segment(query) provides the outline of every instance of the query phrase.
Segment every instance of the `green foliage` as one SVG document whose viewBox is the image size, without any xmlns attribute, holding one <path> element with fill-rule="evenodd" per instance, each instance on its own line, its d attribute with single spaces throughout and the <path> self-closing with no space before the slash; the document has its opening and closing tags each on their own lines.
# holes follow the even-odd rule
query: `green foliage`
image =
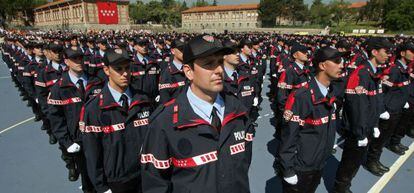
<svg viewBox="0 0 414 193">
<path fill-rule="evenodd" d="M 207 1 L 203 0 L 198 0 L 192 4 L 192 7 L 198 7 L 209 6 L 210 5 Z"/>
<path fill-rule="evenodd" d="M 22 18 L 26 25 L 30 25 L 34 20 L 34 14 L 33 9 L 38 6 L 47 3 L 47 0 L 0 0 L 0 20 L 5 21 L 9 21 L 12 19 L 17 19 L 19 18 L 14 18 L 18 15 L 19 11 L 24 17 Z M 4 23 L 1 23 L 0 25 L 4 26 Z"/>
<path fill-rule="evenodd" d="M 153 0 L 145 4 L 141 0 L 134 4 L 130 4 L 130 12 L 129 10 L 130 17 L 135 23 L 140 24 L 145 24 L 148 22 L 156 23 L 170 26 L 172 25 L 178 27 L 181 25 L 181 11 L 188 9 L 185 1 L 182 3 L 179 1 L 172 0 L 168 0 L 158 1 Z"/>
<path fill-rule="evenodd" d="M 384 23 L 387 28 L 394 31 L 409 30 L 413 30 L 414 28 L 414 0 L 403 0 L 393 9 L 387 12 Z"/>
</svg>

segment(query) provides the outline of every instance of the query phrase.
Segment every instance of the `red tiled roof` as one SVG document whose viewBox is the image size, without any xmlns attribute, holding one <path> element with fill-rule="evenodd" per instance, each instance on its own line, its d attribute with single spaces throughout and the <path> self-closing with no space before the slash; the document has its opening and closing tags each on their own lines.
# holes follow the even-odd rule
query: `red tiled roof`
<svg viewBox="0 0 414 193">
<path fill-rule="evenodd" d="M 367 2 L 354 2 L 356 3 L 352 3 L 351 6 L 350 4 L 348 8 L 359 8 L 363 7 L 367 5 Z"/>
<path fill-rule="evenodd" d="M 259 8 L 259 4 L 241 4 L 239 5 L 225 5 L 213 6 L 195 7 L 188 9 L 182 12 L 183 13 L 190 13 L 207 12 L 226 11 L 241 10 L 250 10 L 257 9 Z"/>
</svg>

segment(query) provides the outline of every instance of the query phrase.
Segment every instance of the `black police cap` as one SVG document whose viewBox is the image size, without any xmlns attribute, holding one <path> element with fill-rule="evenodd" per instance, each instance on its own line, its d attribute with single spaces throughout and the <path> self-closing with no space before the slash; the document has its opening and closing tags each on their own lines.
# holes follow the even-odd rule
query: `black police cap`
<svg viewBox="0 0 414 193">
<path fill-rule="evenodd" d="M 306 53 L 308 51 L 308 47 L 307 47 L 296 42 L 292 44 L 291 53 L 291 55 L 296 54 L 294 53 L 299 52 Z"/>
<path fill-rule="evenodd" d="M 314 59 L 313 60 L 314 64 L 319 64 L 320 62 L 324 62 L 328 60 L 331 60 L 340 59 L 342 55 L 338 50 L 328 46 L 321 48 L 316 51 L 314 55 Z"/>
<path fill-rule="evenodd" d="M 223 54 L 227 54 L 232 52 L 232 49 L 223 46 L 222 42 L 212 36 L 208 35 L 200 35 L 192 39 L 184 46 L 183 57 L 183 63 L 188 64 L 194 61 L 195 59 L 204 57 L 212 55 L 216 53 L 223 52 Z"/>
<path fill-rule="evenodd" d="M 367 43 L 367 50 L 380 49 L 389 49 L 393 47 L 393 45 L 392 43 L 387 40 L 389 39 L 379 37 L 376 37 L 369 39 Z"/>
<path fill-rule="evenodd" d="M 106 52 L 103 60 L 105 65 L 108 66 L 116 66 L 122 64 L 126 63 L 124 62 L 128 62 L 132 61 L 129 56 L 126 50 L 124 49 L 119 48 L 117 49 L 111 49 Z"/>
<path fill-rule="evenodd" d="M 411 42 L 405 42 L 407 43 L 402 43 L 404 44 L 400 45 L 398 50 L 400 51 L 398 52 L 405 51 L 409 50 L 414 52 L 414 44 Z"/>
<path fill-rule="evenodd" d="M 171 44 L 171 48 L 176 48 L 182 51 L 185 45 L 185 43 L 184 39 L 180 38 L 181 39 L 175 39 Z"/>
<path fill-rule="evenodd" d="M 149 42 L 147 39 L 141 38 L 135 38 L 134 41 L 134 45 L 138 45 L 142 47 L 145 46 L 146 46 L 150 43 Z"/>
<path fill-rule="evenodd" d="M 48 47 L 50 51 L 57 53 L 61 53 L 63 50 L 63 46 L 59 44 L 54 43 L 50 43 Z"/>
<path fill-rule="evenodd" d="M 71 48 L 66 48 L 64 51 L 64 55 L 66 59 L 77 59 L 84 56 L 83 55 L 83 54 L 81 50 L 79 49 L 81 48 L 75 47 L 69 47 Z"/>
<path fill-rule="evenodd" d="M 250 47 L 254 44 L 253 43 L 251 40 L 247 39 L 242 39 L 239 43 L 239 47 L 242 48 L 246 45 L 249 47 Z"/>
</svg>

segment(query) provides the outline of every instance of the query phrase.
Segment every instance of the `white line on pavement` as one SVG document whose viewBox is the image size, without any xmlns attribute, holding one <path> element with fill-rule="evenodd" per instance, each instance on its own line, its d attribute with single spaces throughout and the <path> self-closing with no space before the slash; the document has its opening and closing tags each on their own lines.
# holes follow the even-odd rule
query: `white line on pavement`
<svg viewBox="0 0 414 193">
<path fill-rule="evenodd" d="M 414 149 L 414 142 L 410 144 L 409 150 L 406 151 L 405 155 L 399 157 L 390 168 L 390 171 L 383 175 L 376 183 L 368 192 L 369 193 L 380 193 L 387 184 L 392 178 L 399 169 L 411 155 L 413 153 Z"/>
<path fill-rule="evenodd" d="M 34 119 L 35 118 L 34 116 L 25 120 L 15 124 L 5 129 L 0 129 L 0 134 L 1 134 L 18 126 L 25 123 L 30 121 Z"/>
<path fill-rule="evenodd" d="M 9 76 L 4 76 L 0 77 L 0 79 L 7 79 L 12 77 Z"/>
</svg>

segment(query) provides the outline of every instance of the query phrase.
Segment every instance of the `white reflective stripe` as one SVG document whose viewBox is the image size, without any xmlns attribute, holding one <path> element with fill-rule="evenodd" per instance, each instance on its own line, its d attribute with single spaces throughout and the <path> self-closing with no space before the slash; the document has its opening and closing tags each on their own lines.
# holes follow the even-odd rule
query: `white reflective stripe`
<svg viewBox="0 0 414 193">
<path fill-rule="evenodd" d="M 319 126 L 323 124 L 325 124 L 329 122 L 329 116 L 327 116 L 317 119 L 311 119 L 309 118 L 304 120 L 302 119 L 297 115 L 293 115 L 290 121 L 299 123 L 299 125 L 304 126 L 306 124 L 312 125 L 315 126 Z M 331 120 L 336 120 L 336 115 L 332 113 Z"/>
<path fill-rule="evenodd" d="M 89 66 L 92 67 L 100 67 L 104 66 L 104 64 L 102 61 L 101 63 L 93 64 L 94 63 L 89 63 Z"/>
<path fill-rule="evenodd" d="M 160 160 L 156 159 L 154 155 L 152 154 L 142 154 L 141 157 L 141 163 L 144 164 L 148 163 L 152 163 L 155 168 L 160 169 L 168 169 L 170 166 L 170 159 L 166 160 Z"/>
<path fill-rule="evenodd" d="M 26 77 L 31 77 L 33 75 L 31 73 L 27 72 L 23 72 L 22 75 Z"/>
<path fill-rule="evenodd" d="M 245 142 L 243 142 L 230 146 L 230 151 L 231 155 L 237 154 L 245 151 Z"/>
<path fill-rule="evenodd" d="M 18 66 L 18 70 L 24 70 L 24 66 Z"/>
<path fill-rule="evenodd" d="M 46 87 L 46 83 L 37 81 L 35 81 L 35 85 L 38 86 L 42 87 Z"/>
<path fill-rule="evenodd" d="M 125 129 L 125 125 L 124 123 L 114 124 L 116 125 L 104 126 L 99 126 L 89 125 L 85 125 L 85 123 L 81 122 L 80 123 L 80 130 L 85 133 L 92 133 L 92 132 L 96 133 L 103 132 L 108 134 L 116 131 L 124 130 Z"/>
<path fill-rule="evenodd" d="M 77 97 L 73 97 L 75 98 L 71 98 L 63 100 L 48 99 L 47 103 L 53 105 L 65 105 L 75 103 L 82 102 L 81 98 Z"/>
<path fill-rule="evenodd" d="M 148 118 L 144 119 L 136 120 L 133 122 L 135 128 L 136 127 L 147 125 L 149 124 L 149 122 Z"/>
<path fill-rule="evenodd" d="M 246 133 L 246 135 L 245 140 L 248 141 L 253 141 L 253 134 L 249 133 Z"/>
<path fill-rule="evenodd" d="M 192 158 L 196 164 L 197 166 L 201 165 L 215 161 L 219 160 L 218 159 L 217 155 L 217 151 L 212 151 L 214 152 L 210 152 L 202 155 L 196 156 Z"/>
<path fill-rule="evenodd" d="M 159 84 L 159 90 L 169 88 L 175 88 L 180 87 L 185 85 L 185 81 L 180 81 L 182 82 L 172 83 Z"/>
<path fill-rule="evenodd" d="M 136 72 L 132 72 L 132 75 L 135 76 L 145 75 L 145 71 L 140 71 Z"/>
<path fill-rule="evenodd" d="M 370 96 L 374 96 L 378 94 L 379 93 L 375 90 L 373 91 L 369 91 L 364 88 L 359 91 L 354 90 L 356 89 L 346 89 L 345 92 L 347 94 L 364 94 Z M 382 91 L 383 90 L 378 91 L 381 93 Z"/>
</svg>

